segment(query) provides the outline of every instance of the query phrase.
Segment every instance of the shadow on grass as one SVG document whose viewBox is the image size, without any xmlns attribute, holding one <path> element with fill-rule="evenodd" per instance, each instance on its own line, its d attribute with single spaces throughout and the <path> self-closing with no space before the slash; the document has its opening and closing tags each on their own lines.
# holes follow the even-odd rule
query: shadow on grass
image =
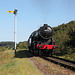
<svg viewBox="0 0 75 75">
<path fill-rule="evenodd" d="M 29 52 L 28 50 L 19 50 L 21 51 L 17 51 L 15 56 L 13 57 L 18 58 L 29 58 L 34 56 L 30 53 Z"/>
</svg>

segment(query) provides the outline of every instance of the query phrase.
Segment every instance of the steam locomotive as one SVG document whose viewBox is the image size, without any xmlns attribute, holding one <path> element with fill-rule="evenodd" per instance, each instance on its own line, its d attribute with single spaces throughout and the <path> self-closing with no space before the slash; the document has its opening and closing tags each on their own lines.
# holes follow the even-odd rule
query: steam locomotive
<svg viewBox="0 0 75 75">
<path fill-rule="evenodd" d="M 45 24 L 37 30 L 33 32 L 30 36 L 28 40 L 28 43 L 29 51 L 33 53 L 34 54 L 41 55 L 39 54 L 46 55 L 51 55 L 52 57 L 53 50 L 57 50 L 57 45 L 55 45 L 55 44 L 52 37 L 53 35 L 53 30 L 49 25 Z"/>
</svg>

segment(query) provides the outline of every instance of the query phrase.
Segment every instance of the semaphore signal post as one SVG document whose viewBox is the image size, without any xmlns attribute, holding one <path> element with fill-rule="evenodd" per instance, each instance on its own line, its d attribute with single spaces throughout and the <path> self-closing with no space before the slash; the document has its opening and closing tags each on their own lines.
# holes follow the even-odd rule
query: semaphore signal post
<svg viewBox="0 0 75 75">
<path fill-rule="evenodd" d="M 15 51 L 15 56 L 16 54 L 16 31 L 17 19 L 17 11 L 19 10 L 15 9 L 14 11 L 8 11 L 6 12 L 15 14 L 15 33 L 14 31 L 15 39 L 15 47 L 14 45 Z"/>
</svg>

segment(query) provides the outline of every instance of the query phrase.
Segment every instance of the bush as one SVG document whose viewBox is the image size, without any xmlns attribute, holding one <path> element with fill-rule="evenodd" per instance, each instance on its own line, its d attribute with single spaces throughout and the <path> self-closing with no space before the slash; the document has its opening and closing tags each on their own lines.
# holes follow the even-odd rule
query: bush
<svg viewBox="0 0 75 75">
<path fill-rule="evenodd" d="M 54 29 L 54 33 L 53 38 L 56 43 L 57 47 L 58 47 L 58 51 L 56 52 L 57 56 L 58 54 L 62 55 L 75 53 L 75 21 L 72 21 L 66 24 L 63 24 L 57 27 L 52 28 Z"/>
<path fill-rule="evenodd" d="M 2 46 L 1 48 L 0 46 L 0 51 L 4 51 L 8 49 L 4 46 Z"/>
</svg>

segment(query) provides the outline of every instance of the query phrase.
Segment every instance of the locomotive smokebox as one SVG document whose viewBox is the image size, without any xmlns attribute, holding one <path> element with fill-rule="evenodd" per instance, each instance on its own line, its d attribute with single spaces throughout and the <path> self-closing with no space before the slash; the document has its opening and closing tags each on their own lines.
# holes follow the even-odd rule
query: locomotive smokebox
<svg viewBox="0 0 75 75">
<path fill-rule="evenodd" d="M 50 39 L 52 37 L 53 33 L 53 29 L 49 26 L 46 24 L 43 25 L 45 26 L 40 27 L 39 31 L 39 35 L 44 39 Z"/>
</svg>

